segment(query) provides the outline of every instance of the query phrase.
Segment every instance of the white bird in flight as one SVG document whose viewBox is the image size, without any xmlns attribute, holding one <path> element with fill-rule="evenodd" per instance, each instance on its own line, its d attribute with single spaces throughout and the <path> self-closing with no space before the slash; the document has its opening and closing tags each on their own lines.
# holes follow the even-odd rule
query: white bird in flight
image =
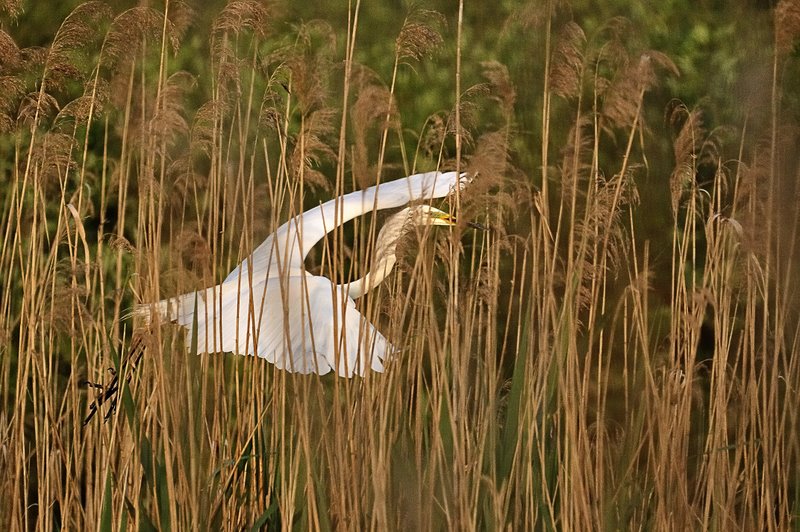
<svg viewBox="0 0 800 532">
<path fill-rule="evenodd" d="M 156 312 L 160 318 L 186 327 L 186 346 L 190 347 L 196 322 L 198 353 L 229 352 L 245 355 L 256 355 L 289 372 L 325 374 L 333 370 L 342 376 L 364 375 L 368 369 L 382 373 L 386 359 L 397 349 L 356 309 L 354 300 L 378 285 L 394 268 L 396 243 L 403 233 L 416 225 L 455 225 L 455 220 L 449 214 L 424 204 L 406 208 L 389 218 L 381 230 L 375 244 L 375 267 L 362 278 L 347 284 L 335 285 L 330 279 L 306 272 L 302 263 L 314 245 L 337 227 L 358 216 L 378 210 L 399 207 L 413 201 L 440 198 L 467 184 L 470 179 L 467 174 L 428 172 L 399 179 L 341 196 L 309 210 L 283 224 L 230 273 L 221 284 L 149 304 L 138 305 L 133 314 L 150 320 Z"/>
</svg>

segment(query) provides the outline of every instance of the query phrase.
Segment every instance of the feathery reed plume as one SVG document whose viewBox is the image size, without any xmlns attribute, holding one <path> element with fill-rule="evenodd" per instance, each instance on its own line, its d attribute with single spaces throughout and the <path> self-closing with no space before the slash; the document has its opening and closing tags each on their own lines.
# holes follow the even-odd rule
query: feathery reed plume
<svg viewBox="0 0 800 532">
<path fill-rule="evenodd" d="M 770 170 L 769 161 L 764 150 L 759 150 L 754 153 L 751 161 L 739 163 L 740 183 L 734 210 L 744 216 L 753 217 L 753 224 L 752 229 L 756 232 L 760 231 L 758 221 L 766 216 L 765 208 L 767 201 L 767 190 L 768 175 Z M 765 141 L 762 141 L 761 148 Z"/>
<path fill-rule="evenodd" d="M 336 162 L 336 153 L 326 141 L 326 137 L 330 137 L 335 131 L 333 123 L 336 113 L 333 109 L 319 109 L 313 111 L 304 118 L 301 129 L 295 139 L 289 161 L 291 174 L 298 180 L 302 179 L 313 188 L 317 187 L 326 190 L 331 190 L 331 185 L 327 177 L 317 169 L 323 162 Z"/>
<path fill-rule="evenodd" d="M 77 268 L 73 270 L 68 259 L 64 259 L 57 267 L 61 270 L 56 275 L 52 290 L 46 292 L 43 307 L 48 309 L 48 319 L 50 326 L 56 329 L 57 333 L 73 336 L 81 333 L 81 326 L 92 323 L 94 319 L 90 310 L 84 302 L 90 294 L 83 285 L 73 283 L 71 279 L 75 278 L 82 281 L 81 274 L 85 269 L 84 265 L 77 261 Z"/>
<path fill-rule="evenodd" d="M 673 215 L 677 214 L 681 197 L 686 189 L 693 190 L 699 155 L 699 149 L 706 135 L 704 127 L 702 114 L 699 109 L 690 110 L 680 103 L 674 106 L 669 118 L 672 125 L 680 128 L 678 133 L 673 143 L 673 150 L 675 161 L 675 167 L 670 177 L 670 187 Z"/>
<path fill-rule="evenodd" d="M 214 149 L 216 129 L 222 120 L 227 106 L 225 101 L 213 100 L 204 103 L 198 108 L 192 121 L 190 132 L 191 143 L 192 148 L 210 158 Z"/>
<path fill-rule="evenodd" d="M 183 153 L 176 156 L 170 163 L 166 170 L 166 182 L 171 183 L 170 206 L 175 214 L 179 213 L 185 206 L 186 199 L 190 197 L 197 191 L 203 188 L 205 180 L 194 168 L 193 161 L 193 154 L 189 153 Z"/>
<path fill-rule="evenodd" d="M 176 251 L 180 256 L 182 261 L 186 266 L 187 271 L 195 272 L 199 272 L 201 279 L 203 275 L 210 276 L 213 265 L 213 259 L 210 246 L 206 238 L 196 231 L 187 229 L 181 232 L 178 238 L 179 245 L 177 246 Z"/>
<path fill-rule="evenodd" d="M 167 14 L 169 20 L 172 26 L 172 31 L 175 38 L 178 42 L 182 42 L 188 31 L 194 22 L 196 17 L 195 11 L 186 0 L 170 0 L 169 7 Z"/>
<path fill-rule="evenodd" d="M 90 80 L 85 83 L 83 95 L 79 96 L 62 107 L 54 119 L 54 125 L 63 131 L 78 124 L 86 124 L 92 115 L 99 115 L 103 113 L 106 105 L 110 97 L 108 86 L 104 80 Z"/>
<path fill-rule="evenodd" d="M 481 61 L 482 75 L 488 82 L 488 92 L 489 98 L 496 101 L 500 104 L 503 116 L 509 126 L 513 119 L 514 106 L 517 98 L 517 93 L 512 81 L 507 67 L 501 63 L 494 61 Z"/>
<path fill-rule="evenodd" d="M 475 176 L 467 193 L 461 195 L 460 209 L 458 218 L 460 227 L 464 229 L 469 220 L 486 218 L 499 245 L 504 246 L 509 245 L 507 230 L 507 220 L 514 217 L 516 209 L 520 202 L 519 195 L 525 186 L 525 177 L 523 172 L 512 164 L 510 151 L 508 131 L 492 131 L 480 135 L 475 143 L 474 152 L 466 158 L 466 170 Z"/>
<path fill-rule="evenodd" d="M 216 34 L 231 33 L 235 36 L 244 30 L 248 30 L 260 37 L 264 36 L 268 28 L 268 24 L 271 20 L 270 12 L 267 7 L 261 2 L 250 0 L 236 0 L 228 2 L 216 18 L 213 27 L 213 32 Z"/>
<path fill-rule="evenodd" d="M 568 22 L 559 32 L 556 39 L 553 58 L 550 64 L 550 85 L 554 93 L 564 98 L 575 98 L 580 94 L 583 74 L 585 67 L 585 60 L 584 47 L 586 43 L 586 37 L 581 27 L 574 22 Z"/>
<path fill-rule="evenodd" d="M 244 32 L 250 32 L 257 39 L 263 39 L 267 33 L 272 16 L 269 9 L 262 3 L 250 0 L 236 0 L 228 3 L 213 21 L 211 51 L 216 72 L 217 100 L 221 102 L 225 102 L 241 92 L 241 81 L 238 74 L 243 62 L 237 57 L 238 48 Z"/>
<path fill-rule="evenodd" d="M 640 100 L 631 95 L 642 97 L 644 93 L 657 84 L 658 77 L 656 73 L 657 68 L 661 68 L 677 76 L 679 72 L 676 66 L 669 57 L 660 52 L 651 50 L 639 55 L 637 59 L 626 60 L 621 70 L 616 73 L 609 87 L 604 93 L 602 112 L 604 117 L 608 119 L 612 127 L 621 128 L 630 127 L 638 117 L 640 122 L 643 118 L 639 112 L 641 105 Z"/>
<path fill-rule="evenodd" d="M 469 193 L 462 196 L 468 201 L 487 193 L 491 189 L 495 189 L 503 183 L 506 175 L 514 172 L 511 168 L 507 133 L 503 131 L 495 131 L 482 134 L 476 141 L 474 153 L 467 158 L 467 170 L 477 177 L 470 187 Z"/>
<path fill-rule="evenodd" d="M 523 29 L 529 30 L 534 29 L 538 29 L 550 20 L 554 13 L 554 10 L 566 2 L 557 0 L 554 2 L 526 2 L 516 7 L 508 18 L 504 23 L 503 33 L 509 32 L 512 25 L 518 25 Z"/>
<path fill-rule="evenodd" d="M 370 167 L 367 143 L 367 137 L 373 127 L 394 129 L 400 127 L 399 114 L 396 103 L 390 90 L 384 86 L 376 83 L 367 82 L 357 87 L 357 97 L 350 110 L 352 121 L 354 139 L 353 160 L 353 172 L 356 182 L 362 189 L 374 184 L 375 170 Z M 380 134 L 375 136 L 380 139 Z"/>
<path fill-rule="evenodd" d="M 639 201 L 639 194 L 633 177 L 638 168 L 634 165 L 628 168 L 624 175 L 615 176 L 612 181 L 601 176 L 593 183 L 584 218 L 576 220 L 575 234 L 582 236 L 581 248 L 575 250 L 580 278 L 576 300 L 580 308 L 586 309 L 598 303 L 592 287 L 612 273 L 615 278 L 618 271 L 625 263 L 625 253 L 631 244 L 622 215 L 628 209 L 636 206 Z"/>
<path fill-rule="evenodd" d="M 795 46 L 796 41 L 800 33 L 800 3 L 796 0 L 780 0 L 774 10 L 775 40 L 775 52 L 780 57 L 784 57 L 791 53 Z"/>
<path fill-rule="evenodd" d="M 110 9 L 105 3 L 98 1 L 87 1 L 74 9 L 63 22 L 48 50 L 43 77 L 43 81 L 55 87 L 61 87 L 65 82 L 80 79 L 84 76 L 84 70 L 88 62 L 89 46 L 95 38 L 98 26 L 109 19 L 111 15 Z"/>
<path fill-rule="evenodd" d="M 25 61 L 23 54 L 9 34 L 4 31 L 0 30 L 0 94 L 4 94 L 0 101 L 0 134 L 12 130 L 17 119 L 16 111 L 19 107 L 21 100 L 25 94 L 26 85 L 19 75 Z"/>
<path fill-rule="evenodd" d="M 594 125 L 591 116 L 585 114 L 579 116 L 566 135 L 564 144 L 561 153 L 563 157 L 560 169 L 560 173 L 562 177 L 562 187 L 567 197 L 580 192 L 573 189 L 579 184 L 576 175 L 584 180 L 590 175 L 592 167 L 592 145 L 594 141 Z"/>
<path fill-rule="evenodd" d="M 23 12 L 22 4 L 22 0 L 3 0 L 0 3 L 0 11 L 6 12 L 10 18 L 15 19 Z"/>
<path fill-rule="evenodd" d="M 260 128 L 273 134 L 282 129 L 286 119 L 284 115 L 287 97 L 289 97 L 288 89 L 291 78 L 291 72 L 283 61 L 287 54 L 284 49 L 269 55 L 259 64 L 259 71 L 266 77 L 266 87 L 263 93 L 259 110 L 258 123 Z"/>
<path fill-rule="evenodd" d="M 73 155 L 76 142 L 72 135 L 51 131 L 37 138 L 31 148 L 31 162 L 36 172 L 37 177 L 45 192 L 54 196 L 61 190 L 69 170 L 77 167 Z"/>
<path fill-rule="evenodd" d="M 0 76 L 0 92 L 4 95 L 0 102 L 0 134 L 11 131 L 14 127 L 14 125 L 17 120 L 16 111 L 24 94 L 25 88 L 24 82 L 15 76 Z"/>
<path fill-rule="evenodd" d="M 297 28 L 298 36 L 298 44 L 288 52 L 285 63 L 290 73 L 290 87 L 292 96 L 297 99 L 302 115 L 325 107 L 329 91 L 329 79 L 333 66 L 331 60 L 331 55 L 336 48 L 336 41 L 335 34 L 329 24 L 319 21 L 312 21 L 301 25 Z"/>
<path fill-rule="evenodd" d="M 58 115 L 59 104 L 55 96 L 49 93 L 39 91 L 26 94 L 21 101 L 19 110 L 17 114 L 17 120 L 18 126 L 24 126 L 29 128 L 33 128 L 41 123 L 41 121 L 53 118 Z"/>
<path fill-rule="evenodd" d="M 152 137 L 153 145 L 159 150 L 168 150 L 177 138 L 187 137 L 190 129 L 185 115 L 184 104 L 186 100 L 186 93 L 196 85 L 195 77 L 187 72 L 179 71 L 168 77 L 159 93 L 159 97 L 155 104 L 155 110 L 148 127 L 149 133 Z M 167 156 L 166 152 L 160 155 Z"/>
<path fill-rule="evenodd" d="M 173 52 L 177 52 L 180 43 L 172 22 L 164 19 L 164 14 L 154 9 L 146 7 L 134 7 L 123 12 L 114 18 L 106 35 L 103 47 L 102 63 L 105 68 L 114 73 L 121 73 L 140 52 L 144 43 L 148 41 L 159 42 L 164 31 L 169 46 Z M 120 107 L 124 107 L 124 103 L 120 102 Z M 120 91 L 124 95 L 126 91 Z"/>
<path fill-rule="evenodd" d="M 437 112 L 428 117 L 425 122 L 419 137 L 417 148 L 417 156 L 421 152 L 424 157 L 430 160 L 437 161 L 440 152 L 443 148 L 445 139 L 447 135 L 447 114 L 443 112 Z"/>
<path fill-rule="evenodd" d="M 446 26 L 446 20 L 442 14 L 432 10 L 419 9 L 413 11 L 407 16 L 395 42 L 396 56 L 400 61 L 410 60 L 419 61 L 432 55 L 444 42 L 441 32 Z"/>
<path fill-rule="evenodd" d="M 11 73 L 18 69 L 22 62 L 22 56 L 18 47 L 10 35 L 4 31 L 0 29 L 0 74 L 6 75 Z"/>
<path fill-rule="evenodd" d="M 472 134 L 478 121 L 481 108 L 481 99 L 490 94 L 490 87 L 488 83 L 479 83 L 466 89 L 457 103 L 459 120 L 456 122 L 456 107 L 446 114 L 430 116 L 426 123 L 428 127 L 421 143 L 426 152 L 436 155 L 435 160 L 440 161 L 450 155 L 447 151 L 446 138 L 460 136 L 464 146 L 472 146 L 474 139 Z"/>
</svg>

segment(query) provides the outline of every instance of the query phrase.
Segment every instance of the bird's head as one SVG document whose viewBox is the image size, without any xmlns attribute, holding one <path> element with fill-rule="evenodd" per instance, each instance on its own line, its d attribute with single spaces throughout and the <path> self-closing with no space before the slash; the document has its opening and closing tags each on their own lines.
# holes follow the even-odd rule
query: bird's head
<svg viewBox="0 0 800 532">
<path fill-rule="evenodd" d="M 428 205 L 424 204 L 408 208 L 410 220 L 416 225 L 455 226 L 457 222 L 456 218 L 452 215 L 448 213 Z M 483 230 L 488 228 L 475 222 L 467 222 L 466 225 L 473 228 Z"/>
<path fill-rule="evenodd" d="M 397 244 L 401 237 L 409 232 L 415 226 L 455 226 L 457 222 L 453 216 L 446 212 L 425 204 L 405 208 L 388 218 L 381 229 L 374 243 L 374 250 L 373 269 L 365 276 L 349 284 L 347 291 L 349 297 L 353 299 L 360 297 L 382 281 L 392 270 L 396 262 Z M 482 225 L 468 221 L 467 225 L 484 230 L 488 229 Z"/>
<path fill-rule="evenodd" d="M 376 240 L 375 246 L 376 250 L 376 256 L 390 255 L 394 254 L 397 240 L 415 227 L 434 226 L 455 226 L 458 222 L 453 215 L 426 204 L 422 204 L 405 208 L 386 220 Z M 485 230 L 488 228 L 473 222 L 468 222 L 467 225 L 479 229 Z"/>
<path fill-rule="evenodd" d="M 416 225 L 428 225 L 451 226 L 456 225 L 456 219 L 448 213 L 428 205 L 423 205 L 425 204 L 410 208 L 410 217 L 412 222 Z"/>
</svg>

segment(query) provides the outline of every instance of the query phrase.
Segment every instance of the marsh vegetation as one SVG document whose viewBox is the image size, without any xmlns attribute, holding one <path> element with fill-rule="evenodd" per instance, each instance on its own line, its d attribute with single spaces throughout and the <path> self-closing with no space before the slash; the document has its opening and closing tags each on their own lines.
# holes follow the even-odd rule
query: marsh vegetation
<svg viewBox="0 0 800 532">
<path fill-rule="evenodd" d="M 178 0 L 135 6 L 91 1 L 75 6 L 43 44 L 33 40 L 19 1 L 0 4 L 0 529 L 149 529 L 554 530 L 787 530 L 800 520 L 800 405 L 798 74 L 799 3 L 783 0 L 774 8 L 743 7 L 723 20 L 685 17 L 692 32 L 674 48 L 656 13 L 649 28 L 634 8 L 633 22 L 577 2 L 498 2 L 494 10 L 465 1 L 436 12 L 342 1 L 313 18 L 300 7 L 239 0 L 199 12 Z M 404 175 L 438 169 L 471 172 L 477 177 L 457 200 L 435 206 L 493 227 L 492 232 L 467 232 L 462 224 L 401 245 L 397 272 L 357 305 L 402 352 L 382 373 L 359 378 L 289 374 L 258 358 L 187 353 L 183 332 L 170 326 L 150 327 L 127 316 L 134 305 L 214 285 L 285 219 L 332 197 Z M 305 267 L 340 282 L 362 276 L 383 214 L 348 223 L 312 250 Z M 99 391 L 85 382 L 110 383 L 112 368 L 120 382 L 115 410 L 106 402 L 91 423 L 82 425 Z M 751 30 L 740 49 L 707 51 L 747 25 Z"/>
</svg>

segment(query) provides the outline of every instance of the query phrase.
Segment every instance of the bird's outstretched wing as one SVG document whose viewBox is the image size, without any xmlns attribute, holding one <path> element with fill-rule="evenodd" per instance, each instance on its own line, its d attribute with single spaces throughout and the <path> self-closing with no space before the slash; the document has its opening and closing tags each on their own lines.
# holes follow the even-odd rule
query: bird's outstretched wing
<svg viewBox="0 0 800 532">
<path fill-rule="evenodd" d="M 287 276 L 299 271 L 306 256 L 316 243 L 335 228 L 356 217 L 377 210 L 403 206 L 412 201 L 440 198 L 467 184 L 471 180 L 467 173 L 447 172 L 429 172 L 412 175 L 338 197 L 291 219 L 276 230 L 227 276 L 225 283 L 242 279 L 242 285 L 252 282 L 256 283 L 266 277 Z"/>
<path fill-rule="evenodd" d="M 324 276 L 298 275 L 284 278 L 268 278 L 249 289 L 238 290 L 238 283 L 228 283 L 159 302 L 157 311 L 161 316 L 186 328 L 186 345 L 191 347 L 196 323 L 198 353 L 230 352 L 243 355 L 256 355 L 289 372 L 325 374 L 333 370 L 341 376 L 363 375 L 368 370 L 383 372 L 383 362 L 395 349 L 386 339 L 356 308 L 354 302 Z"/>
</svg>

